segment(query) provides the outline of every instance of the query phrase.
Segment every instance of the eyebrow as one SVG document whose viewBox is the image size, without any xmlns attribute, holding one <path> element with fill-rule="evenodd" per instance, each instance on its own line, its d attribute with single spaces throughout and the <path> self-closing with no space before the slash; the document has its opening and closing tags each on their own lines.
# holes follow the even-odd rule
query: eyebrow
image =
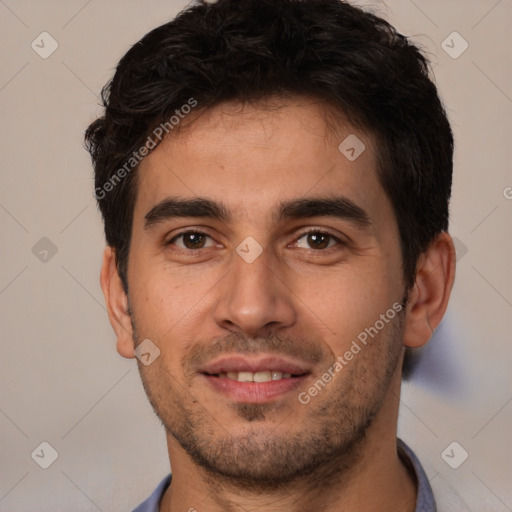
<svg viewBox="0 0 512 512">
<path fill-rule="evenodd" d="M 275 212 L 275 217 L 280 220 L 296 219 L 318 217 L 334 217 L 349 221 L 361 228 L 367 228 L 372 224 L 368 213 L 346 197 L 334 197 L 332 198 L 304 198 L 280 203 Z M 154 226 L 169 219 L 180 217 L 201 218 L 207 218 L 221 220 L 226 222 L 231 219 L 231 215 L 226 207 L 221 203 L 200 197 L 191 199 L 183 198 L 167 198 L 156 205 L 145 215 L 144 229 L 149 229 Z"/>
<path fill-rule="evenodd" d="M 227 221 L 230 217 L 225 207 L 221 204 L 211 200 L 203 198 L 195 198 L 191 199 L 179 198 L 167 198 L 153 207 L 145 216 L 145 220 L 144 229 L 149 229 L 155 225 L 169 219 L 179 217 L 203 217 Z"/>
<path fill-rule="evenodd" d="M 349 221 L 361 228 L 368 228 L 371 224 L 371 219 L 367 212 L 362 208 L 346 197 L 334 197 L 332 198 L 305 198 L 282 203 L 279 208 L 279 215 L 280 219 L 295 219 L 317 217 L 334 217 Z"/>
</svg>

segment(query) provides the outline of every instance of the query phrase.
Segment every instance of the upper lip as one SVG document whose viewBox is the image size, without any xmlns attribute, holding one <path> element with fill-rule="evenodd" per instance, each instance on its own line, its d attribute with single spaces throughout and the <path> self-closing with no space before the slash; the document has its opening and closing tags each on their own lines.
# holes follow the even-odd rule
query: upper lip
<svg viewBox="0 0 512 512">
<path fill-rule="evenodd" d="M 251 372 L 253 373 L 270 370 L 297 375 L 302 375 L 311 372 L 305 363 L 298 363 L 287 358 L 279 356 L 268 356 L 249 357 L 238 355 L 224 355 L 205 365 L 199 369 L 199 372 L 213 375 L 230 372 Z"/>
</svg>

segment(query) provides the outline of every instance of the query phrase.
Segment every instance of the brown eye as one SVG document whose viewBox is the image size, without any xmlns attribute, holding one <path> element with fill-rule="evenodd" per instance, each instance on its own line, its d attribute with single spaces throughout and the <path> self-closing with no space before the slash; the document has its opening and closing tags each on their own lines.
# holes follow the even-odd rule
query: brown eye
<svg viewBox="0 0 512 512">
<path fill-rule="evenodd" d="M 312 231 L 303 235 L 298 239 L 297 244 L 301 247 L 308 249 L 321 250 L 329 248 L 336 244 L 338 241 L 335 237 L 327 233 L 318 231 Z"/>
<path fill-rule="evenodd" d="M 324 234 L 319 234 L 311 233 L 307 235 L 307 241 L 310 246 L 311 247 L 315 249 L 323 249 L 329 246 L 330 237 L 329 236 Z"/>
<path fill-rule="evenodd" d="M 173 238 L 170 242 L 170 244 L 173 244 L 180 248 L 192 250 L 196 249 L 200 249 L 212 246 L 213 242 L 209 236 L 200 232 L 191 231 L 182 233 Z"/>
</svg>

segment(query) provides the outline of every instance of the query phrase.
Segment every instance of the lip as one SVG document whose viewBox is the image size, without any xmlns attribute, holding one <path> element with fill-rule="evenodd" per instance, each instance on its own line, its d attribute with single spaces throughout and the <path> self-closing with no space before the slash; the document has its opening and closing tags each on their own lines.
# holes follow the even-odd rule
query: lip
<svg viewBox="0 0 512 512">
<path fill-rule="evenodd" d="M 276 356 L 245 357 L 238 355 L 233 356 L 223 356 L 199 369 L 199 373 L 211 375 L 217 375 L 221 373 L 232 372 L 257 372 L 269 370 L 279 371 L 283 373 L 291 373 L 292 375 L 301 376 L 312 371 L 305 363 L 298 362 L 287 358 Z"/>
<path fill-rule="evenodd" d="M 201 375 L 215 391 L 219 392 L 224 395 L 232 402 L 247 403 L 263 403 L 271 401 L 290 392 L 298 389 L 309 376 L 309 373 L 300 376 L 272 381 L 258 383 L 254 382 L 241 382 L 224 377 L 220 377 L 204 374 Z"/>
<path fill-rule="evenodd" d="M 236 354 L 236 356 L 223 356 L 206 365 L 199 370 L 201 378 L 205 380 L 213 390 L 226 396 L 230 401 L 242 403 L 265 403 L 276 399 L 290 392 L 298 389 L 311 374 L 310 368 L 303 362 L 294 361 L 290 359 L 277 356 L 244 357 Z M 225 377 L 219 377 L 219 373 L 236 372 L 256 372 L 270 370 L 293 374 L 292 377 L 269 382 L 241 382 Z"/>
</svg>

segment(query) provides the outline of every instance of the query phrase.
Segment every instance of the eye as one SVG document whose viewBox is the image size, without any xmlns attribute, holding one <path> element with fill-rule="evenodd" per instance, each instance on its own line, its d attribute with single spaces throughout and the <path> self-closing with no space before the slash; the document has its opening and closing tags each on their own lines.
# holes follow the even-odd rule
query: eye
<svg viewBox="0 0 512 512">
<path fill-rule="evenodd" d="M 196 231 L 188 231 L 179 234 L 172 238 L 168 243 L 168 245 L 176 245 L 178 248 L 190 250 L 207 248 L 215 245 L 213 239 L 208 235 L 204 233 Z"/>
<path fill-rule="evenodd" d="M 298 238 L 296 244 L 300 247 L 307 249 L 320 250 L 331 248 L 335 245 L 340 243 L 339 239 L 328 233 L 320 231 L 311 231 L 306 233 L 305 233 Z"/>
</svg>

